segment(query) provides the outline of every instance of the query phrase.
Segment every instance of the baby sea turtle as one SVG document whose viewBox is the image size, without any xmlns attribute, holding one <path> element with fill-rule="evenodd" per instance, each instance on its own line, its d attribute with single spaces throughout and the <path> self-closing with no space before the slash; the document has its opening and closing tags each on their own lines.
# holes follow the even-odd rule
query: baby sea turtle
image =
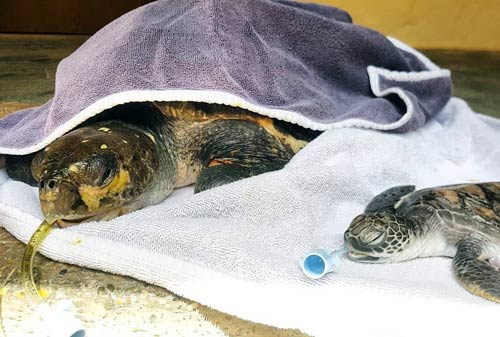
<svg viewBox="0 0 500 337">
<path fill-rule="evenodd" d="M 500 270 L 497 262 L 500 257 L 500 182 L 454 185 L 426 189 L 415 191 L 415 186 L 402 186 L 394 187 L 376 196 L 366 208 L 364 213 L 354 219 L 344 235 L 350 258 L 357 261 L 375 263 L 404 261 L 419 257 L 440 256 L 453 257 L 453 271 L 458 282 L 471 293 L 493 301 L 500 302 Z"/>
<path fill-rule="evenodd" d="M 195 183 L 195 193 L 234 181 L 266 172 L 281 169 L 295 154 L 320 133 L 289 123 L 269 118 L 239 108 L 215 104 L 184 102 L 154 102 L 150 103 L 128 103 L 111 109 L 63 136 L 36 154 L 28 156 L 8 156 L 6 160 L 7 173 L 13 178 L 34 184 L 38 183 L 42 211 L 47 221 L 56 221 L 62 227 L 89 220 L 110 219 L 117 216 L 164 200 L 176 188 Z"/>
</svg>

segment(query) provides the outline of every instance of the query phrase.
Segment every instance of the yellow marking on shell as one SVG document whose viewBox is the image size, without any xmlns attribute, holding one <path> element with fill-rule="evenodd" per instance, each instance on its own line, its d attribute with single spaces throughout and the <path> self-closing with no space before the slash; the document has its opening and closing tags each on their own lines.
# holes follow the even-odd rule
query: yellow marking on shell
<svg viewBox="0 0 500 337">
<path fill-rule="evenodd" d="M 294 153 L 298 152 L 308 144 L 306 141 L 298 140 L 291 136 L 277 130 L 272 119 L 267 117 L 262 117 L 260 118 L 255 118 L 254 121 L 265 129 L 271 134 L 283 142 L 283 143 L 288 144 Z"/>
<path fill-rule="evenodd" d="M 498 219 L 496 212 L 491 209 L 490 208 L 478 205 L 477 204 L 474 208 L 473 206 L 474 211 L 478 213 L 481 217 L 489 219 L 493 219 L 497 218 Z"/>
<path fill-rule="evenodd" d="M 105 144 L 102 144 L 100 147 L 100 149 L 106 149 L 109 147 Z"/>
<path fill-rule="evenodd" d="M 147 137 L 151 139 L 153 143 L 157 144 L 156 143 L 156 139 L 155 138 L 151 133 L 147 132 L 146 133 Z"/>
<path fill-rule="evenodd" d="M 129 143 L 125 140 L 122 140 L 123 143 L 127 144 Z"/>
<path fill-rule="evenodd" d="M 442 189 L 435 192 L 440 195 L 446 199 L 448 201 L 455 204 L 460 202 L 460 199 L 456 191 L 448 189 Z"/>
<path fill-rule="evenodd" d="M 239 104 L 224 105 L 220 107 L 220 112 L 213 111 L 208 114 L 201 109 L 197 109 L 191 102 L 155 102 L 154 104 L 161 110 L 163 114 L 177 120 L 186 120 L 190 122 L 197 121 L 204 123 L 208 123 L 214 120 L 244 120 L 254 122 L 265 128 L 268 132 L 290 148 L 295 154 L 307 145 L 308 141 L 299 140 L 287 134 L 276 129 L 272 118 L 261 115 L 251 111 L 243 109 Z"/>
<path fill-rule="evenodd" d="M 483 191 L 479 186 L 475 185 L 465 185 L 461 187 L 460 188 L 460 189 L 466 192 L 479 197 L 484 198 L 485 196 L 484 192 Z"/>
<path fill-rule="evenodd" d="M 210 162 L 208 165 L 209 167 L 213 166 L 222 165 L 228 165 L 233 164 L 233 161 L 228 159 L 215 159 L 211 161 Z"/>
<path fill-rule="evenodd" d="M 100 187 L 85 185 L 79 186 L 79 192 L 83 202 L 88 206 L 89 212 L 92 212 L 99 209 L 100 206 L 100 202 L 104 197 L 120 193 L 126 188 L 130 181 L 130 177 L 128 171 L 121 169 L 118 175 L 115 176 L 111 183 L 104 187 Z"/>
<path fill-rule="evenodd" d="M 79 172 L 79 168 L 75 165 L 74 164 L 70 165 L 68 169 L 70 172 L 77 173 Z"/>
<path fill-rule="evenodd" d="M 496 188 L 500 190 L 500 182 L 491 182 L 493 183 L 488 184 L 495 188 Z"/>
<path fill-rule="evenodd" d="M 90 141 L 87 139 L 86 139 L 82 141 L 82 143 L 86 143 Z"/>
<path fill-rule="evenodd" d="M 108 132 L 110 129 L 106 127 L 102 127 L 98 129 L 99 131 Z"/>
</svg>

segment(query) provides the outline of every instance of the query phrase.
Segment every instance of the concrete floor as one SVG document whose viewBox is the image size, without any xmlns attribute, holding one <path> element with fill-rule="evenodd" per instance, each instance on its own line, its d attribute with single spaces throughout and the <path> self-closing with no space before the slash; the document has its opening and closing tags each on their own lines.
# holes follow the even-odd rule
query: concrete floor
<svg viewBox="0 0 500 337">
<path fill-rule="evenodd" d="M 48 301 L 53 303 L 62 298 L 72 298 L 78 308 L 77 315 L 85 324 L 89 336 L 274 336 L 278 337 L 293 336 L 307 336 L 296 330 L 282 330 L 242 320 L 179 297 L 166 290 L 129 278 L 55 262 L 38 255 L 35 261 L 37 279 L 50 296 Z M 0 35 L 0 117 L 12 111 L 43 103 L 52 96 L 57 62 L 78 47 L 87 38 L 80 36 L 54 36 Z M 482 52 L 430 51 L 425 53 L 439 64 L 452 70 L 456 87 L 455 95 L 465 98 L 476 111 L 500 117 L 500 53 Z M 3 302 L 3 321 L 8 337 L 33 335 L 38 323 L 35 319 L 23 293 L 18 272 L 15 273 Z M 0 284 L 13 268 L 18 267 L 24 246 L 0 227 Z"/>
<path fill-rule="evenodd" d="M 278 329 L 242 320 L 180 297 L 164 289 L 134 279 L 52 261 L 38 254 L 35 260 L 35 277 L 40 287 L 49 294 L 48 304 L 53 304 L 62 299 L 71 299 L 77 309 L 76 316 L 83 321 L 88 337 L 106 337 L 193 336 L 224 336 L 281 337 L 306 336 L 298 331 Z M 7 289 L 8 291 L 3 300 L 3 323 L 8 337 L 34 336 L 39 327 L 39 322 L 28 303 L 20 281 L 20 276 L 17 271 Z M 14 268 L 19 267 L 24 245 L 0 228 L 0 284 Z"/>
</svg>

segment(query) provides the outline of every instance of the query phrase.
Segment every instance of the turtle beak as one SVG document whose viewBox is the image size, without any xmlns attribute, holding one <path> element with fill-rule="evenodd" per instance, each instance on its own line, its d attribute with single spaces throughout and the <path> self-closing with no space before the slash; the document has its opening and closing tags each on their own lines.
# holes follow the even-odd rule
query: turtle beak
<svg viewBox="0 0 500 337">
<path fill-rule="evenodd" d="M 351 235 L 347 231 L 344 235 L 344 239 L 345 245 L 348 250 L 348 256 L 351 260 L 359 262 L 372 262 L 370 263 L 376 262 L 380 260 L 380 258 L 375 256 L 371 256 L 369 253 L 371 250 L 364 246 L 359 243 L 357 237 Z"/>
<path fill-rule="evenodd" d="M 372 256 L 357 252 L 351 251 L 348 253 L 348 257 L 352 260 L 359 262 L 376 262 L 380 260 L 380 258 L 378 257 Z"/>
<path fill-rule="evenodd" d="M 67 216 L 83 212 L 86 207 L 85 203 L 83 203 L 76 187 L 71 182 L 56 178 L 48 178 L 44 179 L 41 179 L 39 183 L 39 197 L 42 211 L 47 222 L 54 222 L 57 220 Z"/>
</svg>

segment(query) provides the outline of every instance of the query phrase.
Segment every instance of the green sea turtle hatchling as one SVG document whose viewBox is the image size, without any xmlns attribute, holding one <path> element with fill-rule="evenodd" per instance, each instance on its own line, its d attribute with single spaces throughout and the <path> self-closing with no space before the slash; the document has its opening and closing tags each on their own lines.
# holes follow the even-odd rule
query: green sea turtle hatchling
<svg viewBox="0 0 500 337">
<path fill-rule="evenodd" d="M 402 186 L 394 187 L 376 196 L 366 208 L 364 213 L 354 219 L 344 235 L 350 258 L 357 261 L 375 263 L 403 261 L 420 257 L 439 256 L 453 257 L 453 270 L 457 280 L 464 288 L 474 294 L 493 301 L 500 302 L 500 272 L 498 262 L 500 255 L 500 182 L 456 185 L 424 189 L 415 192 L 415 186 Z"/>
<path fill-rule="evenodd" d="M 25 156 L 6 156 L 6 171 L 12 178 L 38 185 L 42 211 L 47 221 L 56 221 L 62 227 L 85 221 L 107 219 L 162 201 L 176 188 L 194 183 L 196 192 L 266 172 L 281 169 L 300 149 L 321 133 L 289 123 L 273 119 L 238 108 L 215 104 L 184 102 L 156 102 L 152 103 L 129 103 L 112 108 L 63 136 L 36 154 Z"/>
</svg>

